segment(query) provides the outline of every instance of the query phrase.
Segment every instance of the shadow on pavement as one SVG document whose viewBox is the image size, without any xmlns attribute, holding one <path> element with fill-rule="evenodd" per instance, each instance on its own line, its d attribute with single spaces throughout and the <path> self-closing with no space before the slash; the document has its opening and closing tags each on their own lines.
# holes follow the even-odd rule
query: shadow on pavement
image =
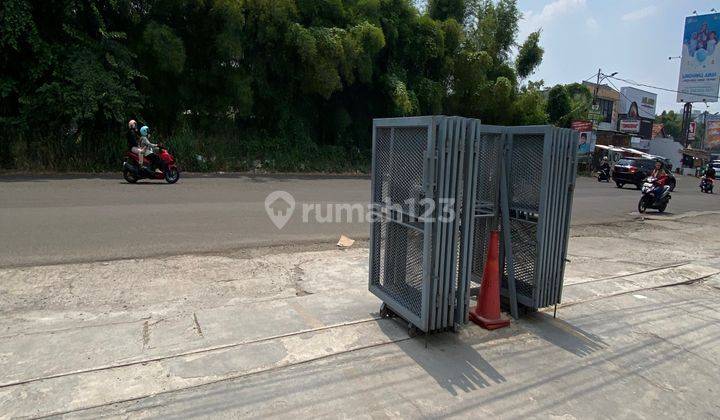
<svg viewBox="0 0 720 420">
<path fill-rule="evenodd" d="M 552 344 L 580 357 L 588 356 L 596 351 L 606 348 L 607 344 L 598 336 L 583 330 L 567 322 L 557 318 L 553 318 L 551 315 L 540 312 L 536 312 L 525 317 L 523 325 L 530 332 L 542 339 Z"/>
<path fill-rule="evenodd" d="M 500 338 L 497 332 L 484 337 L 480 341 L 476 340 L 469 342 L 458 334 L 451 332 L 437 333 L 424 336 L 418 336 L 410 340 L 397 343 L 399 348 L 451 395 L 456 396 L 461 392 L 470 392 L 505 382 L 506 378 L 487 361 L 478 352 L 472 345 L 484 341 L 490 341 Z M 381 328 L 388 328 L 379 323 Z M 397 322 L 405 322 L 397 318 Z"/>
</svg>

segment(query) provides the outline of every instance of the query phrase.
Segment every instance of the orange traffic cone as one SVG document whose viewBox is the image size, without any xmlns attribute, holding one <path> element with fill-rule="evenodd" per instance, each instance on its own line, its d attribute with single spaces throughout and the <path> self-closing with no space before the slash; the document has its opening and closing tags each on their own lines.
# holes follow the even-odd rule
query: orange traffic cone
<svg viewBox="0 0 720 420">
<path fill-rule="evenodd" d="M 478 294 L 476 307 L 470 311 L 469 316 L 472 321 L 484 328 L 490 330 L 506 327 L 510 324 L 510 320 L 501 318 L 500 309 L 500 284 L 499 261 L 499 231 L 492 231 L 490 235 L 487 257 L 480 290 Z"/>
</svg>

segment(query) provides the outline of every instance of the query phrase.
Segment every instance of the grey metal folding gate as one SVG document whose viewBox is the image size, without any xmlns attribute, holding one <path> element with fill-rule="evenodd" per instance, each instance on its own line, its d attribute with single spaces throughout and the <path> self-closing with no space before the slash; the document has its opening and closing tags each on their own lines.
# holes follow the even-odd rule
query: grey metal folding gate
<svg viewBox="0 0 720 420">
<path fill-rule="evenodd" d="M 560 301 L 566 254 L 573 193 L 576 176 L 576 157 L 578 134 L 571 130 L 548 126 L 508 127 L 503 164 L 507 171 L 507 199 L 501 203 L 503 236 L 510 239 L 505 248 L 506 276 L 501 292 L 511 300 L 511 308 L 514 301 L 532 310 L 556 304 Z"/>
<path fill-rule="evenodd" d="M 456 117 L 435 116 L 382 119 L 374 120 L 373 129 L 372 203 L 374 214 L 371 231 L 370 291 L 380 298 L 389 309 L 425 332 L 455 327 L 458 302 L 464 307 L 465 300 L 457 300 L 459 286 L 465 291 L 458 276 L 458 262 L 461 247 L 460 220 L 458 216 L 462 210 L 463 177 L 466 160 L 466 145 L 479 131 L 479 121 Z"/>
<path fill-rule="evenodd" d="M 434 196 L 433 163 L 436 153 L 437 117 L 419 117 L 415 118 L 374 120 L 373 126 L 372 198 L 373 218 L 370 239 L 370 290 L 396 313 L 426 332 L 430 313 L 429 303 L 431 275 L 430 266 L 433 231 L 433 220 L 425 217 L 418 211 L 421 201 Z"/>
<path fill-rule="evenodd" d="M 385 307 L 423 331 L 433 331 L 454 328 L 467 321 L 470 299 L 470 285 L 481 281 L 490 230 L 502 227 L 503 284 L 502 293 L 509 299 L 512 315 L 518 317 L 518 304 L 534 309 L 560 302 L 576 163 L 577 133 L 548 126 L 518 127 L 484 126 L 477 120 L 458 117 L 431 116 L 373 120 L 372 203 L 374 210 L 370 242 L 370 270 L 369 289 L 384 302 Z"/>
<path fill-rule="evenodd" d="M 460 273 L 463 285 L 462 293 L 458 296 L 458 300 L 462 305 L 457 317 L 458 321 L 467 324 L 470 301 L 470 288 L 472 283 L 480 284 L 483 273 L 486 258 L 490 232 L 498 227 L 501 169 L 500 164 L 503 154 L 503 147 L 505 143 L 505 127 L 478 124 L 478 132 L 471 142 L 467 145 L 472 165 L 468 165 L 465 175 L 465 191 L 468 198 L 463 202 L 462 217 L 462 247 Z"/>
</svg>

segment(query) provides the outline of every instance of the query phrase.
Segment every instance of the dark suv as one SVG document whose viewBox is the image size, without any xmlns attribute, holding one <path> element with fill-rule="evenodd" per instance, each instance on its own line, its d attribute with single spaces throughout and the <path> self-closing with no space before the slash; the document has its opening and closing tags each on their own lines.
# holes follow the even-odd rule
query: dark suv
<svg viewBox="0 0 720 420">
<path fill-rule="evenodd" d="M 637 189 L 641 189 L 643 182 L 650 174 L 654 168 L 656 160 L 643 158 L 623 158 L 618 161 L 613 168 L 612 173 L 612 178 L 618 188 L 622 188 L 626 184 L 633 184 Z M 667 185 L 674 191 L 676 184 L 676 180 L 672 173 L 668 171 L 669 178 Z"/>
</svg>

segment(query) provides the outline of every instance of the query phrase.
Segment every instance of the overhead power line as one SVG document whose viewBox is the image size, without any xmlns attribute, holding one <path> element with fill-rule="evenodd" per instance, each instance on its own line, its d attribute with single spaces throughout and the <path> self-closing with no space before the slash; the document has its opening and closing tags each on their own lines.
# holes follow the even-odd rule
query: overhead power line
<svg viewBox="0 0 720 420">
<path fill-rule="evenodd" d="M 628 103 L 632 103 L 633 101 L 629 98 L 608 78 L 608 82 L 625 98 L 628 102 Z"/>
<path fill-rule="evenodd" d="M 581 81 L 584 82 L 589 81 L 594 78 L 595 78 L 597 73 L 595 72 L 594 72 L 586 78 Z"/>
<path fill-rule="evenodd" d="M 650 88 L 674 93 L 679 93 L 689 95 L 704 97 L 710 99 L 719 99 L 719 96 L 715 95 L 707 95 L 688 92 L 667 88 L 656 86 L 644 83 L 637 82 L 633 80 L 625 79 L 614 76 L 609 76 L 608 74 L 607 79 L 613 79 L 627 83 L 631 85 Z"/>
</svg>

